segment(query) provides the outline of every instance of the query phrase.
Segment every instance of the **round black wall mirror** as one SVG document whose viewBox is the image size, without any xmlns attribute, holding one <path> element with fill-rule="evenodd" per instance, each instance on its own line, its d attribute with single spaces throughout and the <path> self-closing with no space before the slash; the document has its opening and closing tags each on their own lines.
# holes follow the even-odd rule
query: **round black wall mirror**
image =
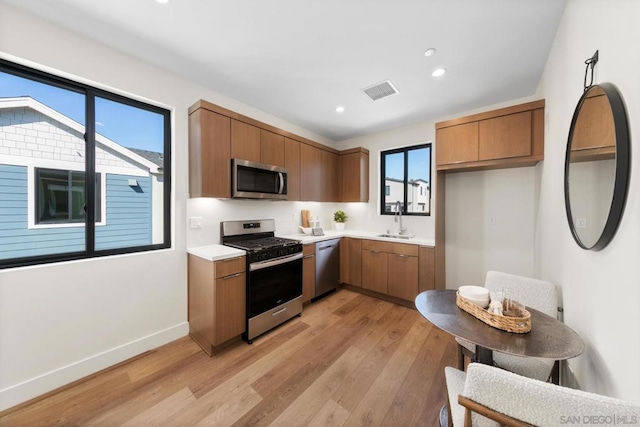
<svg viewBox="0 0 640 427">
<path fill-rule="evenodd" d="M 623 213 L 628 187 L 630 156 L 630 146 L 628 125 L 626 111 L 622 97 L 616 87 L 609 82 L 588 87 L 580 99 L 574 113 L 568 139 L 565 161 L 565 205 L 568 222 L 573 236 L 578 245 L 584 249 L 600 250 L 607 246 L 615 234 Z"/>
</svg>

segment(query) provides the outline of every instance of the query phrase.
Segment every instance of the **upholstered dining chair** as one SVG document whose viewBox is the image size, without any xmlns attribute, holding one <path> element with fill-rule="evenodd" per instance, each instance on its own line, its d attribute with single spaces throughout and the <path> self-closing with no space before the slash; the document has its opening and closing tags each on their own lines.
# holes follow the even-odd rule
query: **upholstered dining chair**
<svg viewBox="0 0 640 427">
<path fill-rule="evenodd" d="M 550 316 L 556 318 L 558 309 L 558 300 L 556 286 L 551 282 L 495 271 L 488 271 L 485 280 L 485 287 L 491 292 L 507 291 L 512 294 L 517 293 L 521 298 L 525 306 L 533 308 Z M 494 351 L 494 362 L 499 367 L 524 376 L 544 381 L 548 380 L 554 368 L 555 360 L 515 356 Z M 464 355 L 472 358 L 475 352 L 475 344 L 456 337 L 458 344 L 458 369 L 464 370 Z"/>
<path fill-rule="evenodd" d="M 640 406 L 620 400 L 528 378 L 494 367 L 477 363 L 470 363 L 466 373 L 451 367 L 445 367 L 445 374 L 449 405 L 449 425 L 454 427 L 485 426 L 536 426 L 601 424 L 610 425 L 637 424 L 640 420 Z"/>
</svg>

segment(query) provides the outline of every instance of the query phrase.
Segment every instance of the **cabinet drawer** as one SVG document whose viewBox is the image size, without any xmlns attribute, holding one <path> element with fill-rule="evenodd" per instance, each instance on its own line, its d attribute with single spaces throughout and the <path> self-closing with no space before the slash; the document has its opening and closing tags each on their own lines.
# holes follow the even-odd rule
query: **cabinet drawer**
<svg viewBox="0 0 640 427">
<path fill-rule="evenodd" d="M 392 243 L 391 253 L 412 256 L 418 256 L 419 247 L 417 245 L 409 244 L 396 243 Z"/>
<path fill-rule="evenodd" d="M 373 240 L 362 240 L 362 250 L 368 250 L 380 252 L 388 252 L 386 253 L 392 252 L 393 243 Z"/>
<path fill-rule="evenodd" d="M 245 256 L 216 261 L 215 264 L 215 277 L 218 278 L 238 273 L 244 272 L 246 268 L 245 261 Z"/>
</svg>

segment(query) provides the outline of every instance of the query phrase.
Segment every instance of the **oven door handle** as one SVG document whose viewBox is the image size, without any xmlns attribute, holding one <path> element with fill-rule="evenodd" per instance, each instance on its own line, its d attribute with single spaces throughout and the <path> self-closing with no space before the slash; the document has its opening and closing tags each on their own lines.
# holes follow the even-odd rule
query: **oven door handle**
<svg viewBox="0 0 640 427">
<path fill-rule="evenodd" d="M 284 257 L 278 258 L 272 260 L 264 261 L 256 263 L 252 263 L 248 266 L 250 271 L 254 271 L 270 267 L 279 265 L 297 260 L 303 258 L 303 253 L 301 252 L 294 255 L 288 255 Z"/>
</svg>

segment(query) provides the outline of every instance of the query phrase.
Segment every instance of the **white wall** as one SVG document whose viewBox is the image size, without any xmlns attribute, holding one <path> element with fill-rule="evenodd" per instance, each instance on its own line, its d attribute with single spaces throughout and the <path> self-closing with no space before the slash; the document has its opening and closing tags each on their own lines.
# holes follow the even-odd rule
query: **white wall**
<svg viewBox="0 0 640 427">
<path fill-rule="evenodd" d="M 579 333 L 587 344 L 584 354 L 568 363 L 580 388 L 640 403 L 640 262 L 640 199 L 638 189 L 640 178 L 640 156 L 632 154 L 629 195 L 622 221 L 615 237 L 609 246 L 598 252 L 581 250 L 573 240 L 568 227 L 564 207 L 563 176 L 565 148 L 572 114 L 581 94 L 586 60 L 598 49 L 600 58 L 596 68 L 594 83 L 613 82 L 619 89 L 627 106 L 633 154 L 640 132 L 640 80 L 639 76 L 640 62 L 637 43 L 640 38 L 640 27 L 636 24 L 640 13 L 640 2 L 633 0 L 610 1 L 600 0 L 570 0 L 567 5 L 538 90 L 538 96 L 546 98 L 545 121 L 545 160 L 540 170 L 540 200 L 536 231 L 536 267 L 539 277 L 561 285 L 565 314 L 565 322 Z"/>
<path fill-rule="evenodd" d="M 186 210 L 188 186 L 188 143 L 187 108 L 197 100 L 202 98 L 310 139 L 329 144 L 326 139 L 214 92 L 186 81 L 166 72 L 0 3 L 0 57 L 32 66 L 166 106 L 173 110 L 173 225 L 173 248 L 169 250 L 0 271 L 0 410 L 4 409 L 187 334 Z"/>
</svg>

